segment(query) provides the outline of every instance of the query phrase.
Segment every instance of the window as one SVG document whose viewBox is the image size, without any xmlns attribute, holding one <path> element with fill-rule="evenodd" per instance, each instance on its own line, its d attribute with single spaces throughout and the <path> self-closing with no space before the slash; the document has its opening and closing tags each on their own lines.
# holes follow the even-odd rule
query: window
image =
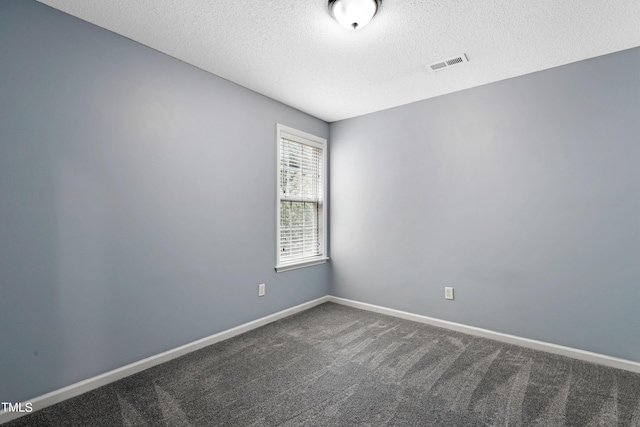
<svg viewBox="0 0 640 427">
<path fill-rule="evenodd" d="M 279 124 L 277 128 L 277 154 L 278 163 L 277 186 L 277 249 L 276 271 L 279 272 L 327 262 L 326 243 L 326 140 Z"/>
</svg>

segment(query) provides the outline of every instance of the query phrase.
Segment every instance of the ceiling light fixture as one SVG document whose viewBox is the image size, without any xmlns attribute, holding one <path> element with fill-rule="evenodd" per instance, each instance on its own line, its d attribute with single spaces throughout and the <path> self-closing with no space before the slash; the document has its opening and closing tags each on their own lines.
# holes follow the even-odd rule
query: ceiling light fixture
<svg viewBox="0 0 640 427">
<path fill-rule="evenodd" d="M 371 20 L 378 10 L 381 0 L 329 0 L 328 5 L 332 15 L 344 28 L 356 30 L 366 26 Z"/>
</svg>

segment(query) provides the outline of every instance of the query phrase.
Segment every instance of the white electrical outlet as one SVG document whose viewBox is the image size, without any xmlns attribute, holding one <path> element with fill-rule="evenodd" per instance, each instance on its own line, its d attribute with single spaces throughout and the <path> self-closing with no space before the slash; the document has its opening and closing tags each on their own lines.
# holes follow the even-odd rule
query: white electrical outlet
<svg viewBox="0 0 640 427">
<path fill-rule="evenodd" d="M 264 296 L 266 291 L 266 285 L 264 284 L 259 284 L 258 289 L 258 296 Z"/>
<path fill-rule="evenodd" d="M 445 287 L 445 299 L 452 300 L 454 299 L 454 289 L 451 287 Z"/>
</svg>

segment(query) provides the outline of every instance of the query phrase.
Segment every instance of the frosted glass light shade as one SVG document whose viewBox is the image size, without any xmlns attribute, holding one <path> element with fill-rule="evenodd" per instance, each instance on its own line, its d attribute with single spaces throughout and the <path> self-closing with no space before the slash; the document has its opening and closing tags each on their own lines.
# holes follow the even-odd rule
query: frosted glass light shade
<svg viewBox="0 0 640 427">
<path fill-rule="evenodd" d="M 330 8 L 333 16 L 343 27 L 354 30 L 362 28 L 369 23 L 377 11 L 378 3 L 376 0 L 336 0 L 330 3 Z"/>
</svg>

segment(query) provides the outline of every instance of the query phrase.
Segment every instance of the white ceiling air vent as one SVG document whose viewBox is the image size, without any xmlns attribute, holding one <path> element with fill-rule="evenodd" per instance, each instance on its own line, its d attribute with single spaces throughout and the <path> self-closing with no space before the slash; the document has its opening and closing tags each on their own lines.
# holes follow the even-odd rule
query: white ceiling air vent
<svg viewBox="0 0 640 427">
<path fill-rule="evenodd" d="M 438 61 L 429 65 L 430 71 L 436 72 L 468 61 L 466 54 L 463 54 L 443 60 Z"/>
</svg>

